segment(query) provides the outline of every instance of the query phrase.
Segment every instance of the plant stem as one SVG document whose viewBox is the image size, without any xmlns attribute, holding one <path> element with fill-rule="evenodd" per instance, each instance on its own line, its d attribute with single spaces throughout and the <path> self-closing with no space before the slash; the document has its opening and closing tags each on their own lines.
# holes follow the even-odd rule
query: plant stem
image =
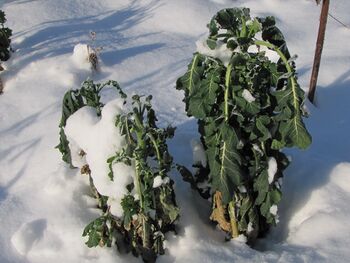
<svg viewBox="0 0 350 263">
<path fill-rule="evenodd" d="M 189 88 L 189 94 L 191 94 L 192 90 L 192 85 L 193 73 L 195 70 L 195 66 L 197 63 L 197 61 L 199 56 L 197 53 L 194 57 L 190 72 L 189 81 L 190 81 Z"/>
<path fill-rule="evenodd" d="M 95 186 L 93 182 L 93 180 L 90 174 L 90 173 L 88 174 L 89 178 L 89 182 L 91 191 L 95 198 L 96 199 L 99 201 L 100 197 L 101 197 Z"/>
<path fill-rule="evenodd" d="M 225 121 L 228 121 L 229 117 L 229 104 L 228 106 L 229 92 L 230 80 L 231 76 L 232 66 L 233 65 L 229 64 L 226 71 L 225 80 L 225 86 L 224 103 L 224 108 L 225 112 L 224 113 Z"/>
<path fill-rule="evenodd" d="M 139 196 L 140 202 L 141 211 L 142 231 L 142 237 L 143 247 L 147 248 L 151 248 L 149 231 L 150 231 L 145 213 L 145 206 L 144 202 L 142 185 L 141 176 L 141 171 L 143 166 L 143 162 L 145 161 L 143 156 L 140 156 L 139 153 L 145 150 L 146 146 L 146 145 L 143 139 L 143 131 L 142 129 L 144 128 L 140 119 L 138 115 L 135 114 L 135 123 L 137 127 L 136 138 L 137 136 L 137 147 L 139 152 L 135 154 L 135 161 L 136 171 L 135 176 L 136 186 L 136 190 Z"/>
<path fill-rule="evenodd" d="M 145 214 L 145 210 L 143 194 L 142 188 L 141 177 L 141 173 L 140 168 L 142 168 L 142 165 L 139 159 L 135 157 L 136 161 L 135 160 L 136 164 L 135 163 L 136 169 L 135 177 L 136 185 L 136 190 L 139 196 L 141 211 L 142 231 L 142 237 L 143 247 L 148 248 L 150 248 L 149 229 L 147 222 L 147 219 Z M 138 143 L 140 137 L 138 135 Z"/>
<path fill-rule="evenodd" d="M 130 132 L 128 123 L 128 119 L 126 118 L 125 120 L 126 130 L 128 142 L 130 144 L 134 143 L 133 142 Z"/>
<path fill-rule="evenodd" d="M 140 170 L 141 165 L 140 161 L 135 158 L 136 159 L 135 161 L 136 171 L 135 176 L 136 186 L 136 190 L 139 196 L 141 211 L 144 212 L 144 205 L 142 191 L 141 181 L 140 174 L 141 171 Z"/>
<path fill-rule="evenodd" d="M 136 181 L 136 189 L 138 193 L 140 201 L 140 206 L 143 214 L 144 212 L 144 202 L 142 192 L 141 171 L 142 167 L 141 156 L 140 156 L 135 152 L 135 159 L 136 175 L 135 173 Z M 144 142 L 142 136 L 142 130 L 140 130 L 140 129 L 142 125 L 137 115 L 135 115 L 135 123 L 137 127 L 138 131 L 136 132 L 137 142 L 137 148 L 138 148 L 140 152 L 145 147 Z"/>
<path fill-rule="evenodd" d="M 247 31 L 246 22 L 244 16 L 242 16 L 241 19 L 242 24 L 242 28 L 240 34 L 241 37 L 245 37 L 247 36 L 247 32 L 245 31 Z"/>
<path fill-rule="evenodd" d="M 238 237 L 239 233 L 238 231 L 237 222 L 235 214 L 235 206 L 234 201 L 231 201 L 229 204 L 229 208 L 228 208 L 230 220 L 231 228 L 231 232 L 232 238 L 234 238 Z"/>
<path fill-rule="evenodd" d="M 148 137 L 149 137 L 153 145 L 156 152 L 157 157 L 159 165 L 159 169 L 161 170 L 162 168 L 162 164 L 161 160 L 162 160 L 158 145 L 154 137 L 151 133 L 148 133 Z"/>
<path fill-rule="evenodd" d="M 163 164 L 160 153 L 159 148 L 155 139 L 153 135 L 149 132 L 148 135 L 153 145 L 156 152 L 158 162 L 159 166 L 159 171 L 161 177 L 163 173 Z M 154 192 L 152 192 L 152 199 L 154 207 L 154 210 L 157 206 L 156 205 L 156 200 Z"/>
<path fill-rule="evenodd" d="M 228 102 L 229 98 L 229 91 L 231 76 L 232 69 L 232 65 L 230 64 L 229 64 L 226 71 L 225 80 L 225 94 L 224 96 L 225 110 L 224 114 L 226 123 L 229 119 L 229 106 Z M 238 237 L 238 232 L 236 216 L 235 217 L 234 201 L 231 201 L 228 206 L 228 210 L 230 219 L 231 231 L 232 238 L 234 238 Z M 224 143 L 224 147 L 226 147 L 225 141 Z M 225 152 L 225 151 L 226 150 L 222 151 Z"/>
</svg>

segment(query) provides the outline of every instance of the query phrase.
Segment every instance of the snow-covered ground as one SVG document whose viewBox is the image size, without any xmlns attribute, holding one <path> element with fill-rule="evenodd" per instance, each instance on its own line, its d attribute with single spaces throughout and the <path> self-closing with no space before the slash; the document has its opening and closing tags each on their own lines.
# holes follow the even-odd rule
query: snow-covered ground
<svg viewBox="0 0 350 263">
<path fill-rule="evenodd" d="M 58 142 L 58 124 L 61 112 L 61 100 L 66 90 L 79 87 L 80 83 L 88 77 L 98 81 L 117 79 L 127 93 L 154 94 L 153 104 L 159 116 L 160 125 L 172 124 L 178 127 L 175 138 L 170 142 L 170 149 L 176 161 L 190 167 L 192 162 L 191 139 L 198 137 L 195 123 L 184 114 L 183 94 L 174 88 L 176 79 L 185 72 L 187 64 L 196 48 L 196 41 L 207 33 L 206 24 L 214 13 L 224 7 L 249 6 L 253 15 L 274 15 L 286 37 L 291 52 L 299 55 L 297 62 L 300 84 L 307 90 L 313 56 L 320 8 L 311 0 L 143 0 L 135 1 L 119 0 L 0 0 L 1 9 L 7 13 L 8 26 L 14 30 L 13 47 L 16 51 L 10 60 L 3 65 L 8 69 L 1 76 L 6 87 L 0 98 L 0 263 L 49 262 L 53 263 L 102 262 L 141 262 L 130 255 L 121 255 L 113 249 L 98 248 L 87 249 L 81 236 L 83 228 L 97 214 L 87 194 L 86 178 L 74 170 L 70 170 L 61 160 L 59 152 L 53 148 Z M 167 239 L 167 254 L 158 258 L 161 262 L 347 262 L 350 257 L 350 138 L 350 107 L 350 30 L 330 18 L 328 28 L 317 93 L 317 109 L 309 104 L 310 116 L 306 123 L 313 137 L 313 144 L 307 151 L 289 150 L 285 152 L 294 160 L 285 173 L 283 201 L 279 207 L 280 223 L 265 239 L 259 241 L 257 251 L 239 242 L 224 242 L 224 235 L 209 224 L 210 205 L 193 193 L 175 171 L 172 176 L 176 183 L 176 191 L 181 209 L 180 231 L 178 235 L 168 234 Z M 74 47 L 77 43 L 89 44 L 103 48 L 100 55 L 101 65 L 99 73 L 91 73 L 88 66 L 72 55 Z M 350 2 L 346 0 L 331 1 L 331 13 L 349 25 Z M 92 43 L 89 37 L 90 30 L 96 32 L 96 40 Z"/>
</svg>

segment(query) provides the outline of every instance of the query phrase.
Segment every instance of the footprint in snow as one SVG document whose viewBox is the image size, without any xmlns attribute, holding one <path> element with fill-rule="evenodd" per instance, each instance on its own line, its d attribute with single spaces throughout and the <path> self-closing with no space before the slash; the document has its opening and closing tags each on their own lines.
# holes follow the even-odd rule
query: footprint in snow
<svg viewBox="0 0 350 263">
<path fill-rule="evenodd" d="M 18 252 L 20 254 L 24 256 L 25 255 L 30 251 L 34 243 L 38 242 L 43 236 L 45 231 L 47 227 L 47 223 L 46 219 L 39 219 L 23 224 L 11 238 L 11 242 Z"/>
</svg>

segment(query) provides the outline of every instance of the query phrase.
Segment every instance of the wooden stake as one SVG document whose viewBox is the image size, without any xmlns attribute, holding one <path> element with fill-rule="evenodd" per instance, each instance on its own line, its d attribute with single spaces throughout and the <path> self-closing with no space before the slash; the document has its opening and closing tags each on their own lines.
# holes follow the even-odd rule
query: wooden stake
<svg viewBox="0 0 350 263">
<path fill-rule="evenodd" d="M 317 82 L 320 65 L 321 61 L 321 57 L 323 48 L 324 41 L 326 29 L 329 7 L 330 0 L 323 0 L 322 4 L 322 8 L 320 18 L 320 22 L 317 41 L 316 46 L 314 61 L 312 73 L 311 77 L 309 90 L 308 97 L 311 102 L 314 103 L 314 100 Z"/>
</svg>

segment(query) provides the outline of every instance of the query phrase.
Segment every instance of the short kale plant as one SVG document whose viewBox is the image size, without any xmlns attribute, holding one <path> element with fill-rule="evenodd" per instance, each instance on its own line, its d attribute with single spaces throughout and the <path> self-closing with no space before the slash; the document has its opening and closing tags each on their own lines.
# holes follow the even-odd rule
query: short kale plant
<svg viewBox="0 0 350 263">
<path fill-rule="evenodd" d="M 168 151 L 166 140 L 173 137 L 175 128 L 169 127 L 163 129 L 156 126 L 157 119 L 151 104 L 151 96 L 144 98 L 135 94 L 129 106 L 126 94 L 121 90 L 117 82 L 111 81 L 104 84 L 95 84 L 91 81 L 85 81 L 80 89 L 68 91 L 64 96 L 62 117 L 60 125 L 60 143 L 57 147 L 61 152 L 64 160 L 72 166 L 72 156 L 70 150 L 70 143 L 65 133 L 65 128 L 68 118 L 78 110 L 87 105 L 96 108 L 96 114 L 100 115 L 104 106 L 100 100 L 100 93 L 104 87 L 114 87 L 125 101 L 126 107 L 131 106 L 129 111 L 115 116 L 115 125 L 126 142 L 122 149 L 106 160 L 106 164 L 109 168 L 109 173 L 105 175 L 110 180 L 116 180 L 115 175 L 116 171 L 112 169 L 113 164 L 122 163 L 135 168 L 135 175 L 132 183 L 127 185 L 126 193 L 121 201 L 123 216 L 118 218 L 110 212 L 108 205 L 108 196 L 102 196 L 94 184 L 92 177 L 90 176 L 90 185 L 102 211 L 101 216 L 93 221 L 84 229 L 83 236 L 89 237 L 86 243 L 89 247 L 98 246 L 111 246 L 115 243 L 120 250 L 132 251 L 135 256 L 141 255 L 145 262 L 154 262 L 158 254 L 164 254 L 164 234 L 170 230 L 175 231 L 175 222 L 179 216 L 179 209 L 176 204 L 172 181 L 168 175 L 173 166 L 173 160 Z M 81 167 L 81 172 L 90 175 L 89 164 Z M 86 154 L 82 148 L 82 154 Z"/>
<path fill-rule="evenodd" d="M 242 234 L 251 242 L 266 232 L 270 226 L 278 223 L 277 206 L 281 199 L 281 179 L 289 161 L 281 151 L 285 147 L 307 148 L 311 142 L 311 137 L 305 127 L 302 119 L 306 114 L 303 109 L 304 93 L 299 86 L 294 64 L 281 31 L 277 28 L 273 17 L 259 18 L 251 18 L 249 9 L 232 8 L 219 11 L 208 24 L 209 36 L 206 41 L 208 52 L 195 53 L 186 73 L 177 80 L 177 89 L 184 91 L 187 115 L 198 119 L 198 127 L 207 160 L 207 165 L 194 164 L 198 169 L 194 176 L 183 166 L 178 167 L 184 178 L 203 196 L 212 200 L 212 210 L 211 219 L 219 224 L 220 228 L 228 233 L 230 237 L 234 238 Z M 227 64 L 214 55 L 219 47 L 230 53 Z M 270 61 L 262 47 L 276 53 L 279 58 L 277 62 Z"/>
<path fill-rule="evenodd" d="M 0 60 L 2 61 L 6 61 L 9 59 L 10 55 L 11 48 L 10 45 L 11 41 L 10 38 L 12 35 L 12 30 L 7 27 L 5 27 L 6 18 L 5 14 L 1 9 L 0 12 Z"/>
</svg>

